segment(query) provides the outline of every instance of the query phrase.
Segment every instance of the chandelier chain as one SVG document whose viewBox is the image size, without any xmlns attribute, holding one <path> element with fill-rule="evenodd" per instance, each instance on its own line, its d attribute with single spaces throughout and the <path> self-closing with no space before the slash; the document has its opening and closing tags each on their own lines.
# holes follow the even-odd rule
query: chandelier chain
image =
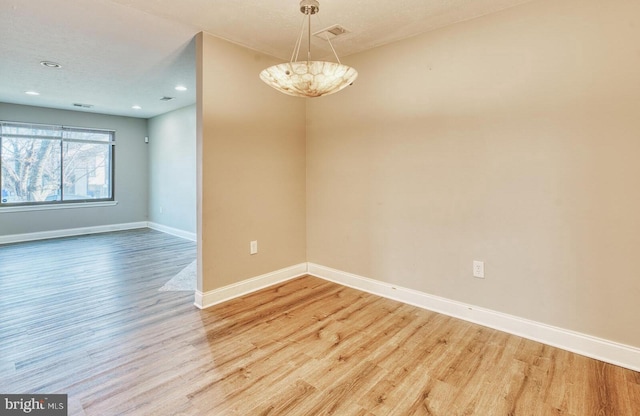
<svg viewBox="0 0 640 416">
<path fill-rule="evenodd" d="M 304 27 L 306 19 L 303 15 L 302 22 L 300 29 L 300 33 L 296 43 L 293 50 L 292 57 L 290 62 L 293 62 L 298 60 L 299 52 L 301 45 L 302 40 L 304 33 Z"/>
</svg>

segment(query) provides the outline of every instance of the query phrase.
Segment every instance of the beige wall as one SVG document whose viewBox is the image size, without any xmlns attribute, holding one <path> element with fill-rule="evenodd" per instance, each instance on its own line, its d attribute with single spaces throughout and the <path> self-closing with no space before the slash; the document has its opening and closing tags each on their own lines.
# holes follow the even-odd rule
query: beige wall
<svg viewBox="0 0 640 416">
<path fill-rule="evenodd" d="M 636 0 L 541 0 L 346 58 L 361 74 L 354 86 L 334 96 L 307 101 L 307 260 L 315 263 L 553 325 L 640 347 L 640 265 L 640 104 L 640 3 Z M 485 261 L 485 280 L 475 279 L 470 274 L 473 259 Z"/>
<path fill-rule="evenodd" d="M 199 264 L 202 269 L 202 280 L 199 284 L 199 290 L 208 291 L 252 277 L 297 264 L 305 261 L 305 102 L 278 93 L 261 82 L 258 76 L 261 69 L 278 62 L 272 58 L 226 42 L 205 33 L 197 35 L 197 123 L 198 212 Z M 249 242 L 258 239 L 259 254 L 249 256 Z"/>
</svg>

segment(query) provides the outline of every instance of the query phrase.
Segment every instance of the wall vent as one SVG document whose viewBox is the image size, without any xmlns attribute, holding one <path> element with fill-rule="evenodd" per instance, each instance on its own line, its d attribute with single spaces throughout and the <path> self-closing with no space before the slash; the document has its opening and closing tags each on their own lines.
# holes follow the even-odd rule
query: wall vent
<svg viewBox="0 0 640 416">
<path fill-rule="evenodd" d="M 314 33 L 313 35 L 320 38 L 324 40 L 329 39 L 333 39 L 339 36 L 346 35 L 344 34 L 350 33 L 349 31 L 340 25 L 337 24 L 321 30 Z"/>
</svg>

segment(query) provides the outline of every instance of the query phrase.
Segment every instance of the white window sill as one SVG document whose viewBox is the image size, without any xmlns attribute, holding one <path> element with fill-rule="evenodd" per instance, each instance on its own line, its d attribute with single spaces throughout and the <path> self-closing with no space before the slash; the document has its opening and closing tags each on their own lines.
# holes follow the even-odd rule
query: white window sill
<svg viewBox="0 0 640 416">
<path fill-rule="evenodd" d="M 14 206 L 0 207 L 0 213 L 13 212 L 26 212 L 31 211 L 54 210 L 66 209 L 85 208 L 97 207 L 114 206 L 118 204 L 118 201 L 101 201 L 99 202 L 90 202 L 74 203 L 54 204 L 34 205 L 26 206 Z"/>
</svg>

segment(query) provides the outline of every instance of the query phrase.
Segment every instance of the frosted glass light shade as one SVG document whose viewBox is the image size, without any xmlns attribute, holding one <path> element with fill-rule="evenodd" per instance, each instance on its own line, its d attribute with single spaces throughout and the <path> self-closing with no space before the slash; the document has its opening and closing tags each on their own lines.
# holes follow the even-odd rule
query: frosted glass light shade
<svg viewBox="0 0 640 416">
<path fill-rule="evenodd" d="M 358 74 L 356 70 L 348 66 L 333 62 L 319 61 L 302 61 L 300 62 L 290 62 L 272 66 L 262 71 L 259 76 L 265 83 L 279 91 L 286 94 L 299 97 L 317 97 L 331 94 L 339 91 L 351 84 L 357 78 Z"/>
</svg>

